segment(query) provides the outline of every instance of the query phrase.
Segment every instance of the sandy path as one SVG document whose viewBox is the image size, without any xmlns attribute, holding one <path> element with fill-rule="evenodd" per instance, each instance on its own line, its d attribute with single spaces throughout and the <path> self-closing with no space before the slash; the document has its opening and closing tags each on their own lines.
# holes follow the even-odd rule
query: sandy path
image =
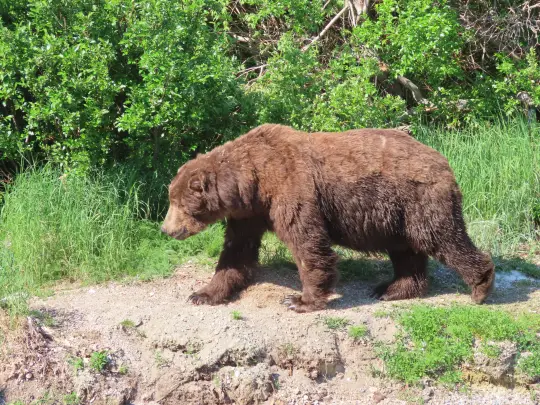
<svg viewBox="0 0 540 405">
<path fill-rule="evenodd" d="M 32 307 L 52 316 L 55 326 L 25 329 L 34 339 L 27 339 L 26 349 L 14 346 L 4 351 L 0 377 L 0 388 L 5 387 L 4 395 L 7 401 L 36 399 L 46 391 L 58 398 L 71 391 L 78 393 L 85 403 L 102 404 L 219 404 L 223 403 L 312 404 L 391 404 L 421 403 L 442 404 L 539 404 L 532 391 L 489 386 L 471 388 L 468 392 L 451 392 L 439 387 L 407 388 L 400 384 L 373 377 L 373 368 L 381 369 L 383 365 L 374 355 L 373 341 L 391 342 L 397 330 L 391 318 L 373 315 L 417 302 L 439 304 L 454 302 L 470 303 L 468 295 L 458 294 L 459 280 L 444 270 L 436 270 L 429 297 L 419 300 L 395 303 L 378 302 L 368 297 L 373 284 L 362 282 L 350 282 L 340 285 L 327 310 L 318 313 L 296 314 L 280 304 L 283 297 L 299 288 L 297 272 L 289 270 L 260 270 L 257 282 L 232 303 L 215 307 L 193 306 L 186 301 L 188 295 L 210 279 L 211 273 L 192 266 L 183 266 L 170 278 L 151 282 L 124 284 L 117 283 L 73 289 L 60 289 L 50 298 L 33 300 Z M 490 299 L 490 305 L 540 313 L 540 292 L 537 284 L 500 288 Z M 369 338 L 359 343 L 354 343 L 345 330 L 331 331 L 324 325 L 323 317 L 345 317 L 353 324 L 365 324 L 369 330 Z M 88 359 L 93 351 L 107 350 L 112 363 L 103 375 L 89 370 Z M 66 360 L 72 356 L 84 358 L 87 363 L 84 370 L 75 372 Z M 239 311 L 242 320 L 233 319 L 231 311 Z M 130 320 L 135 326 L 120 326 L 123 320 Z M 43 331 L 50 334 L 50 339 L 43 338 Z M 499 283 L 502 287 L 506 280 L 502 277 Z"/>
</svg>

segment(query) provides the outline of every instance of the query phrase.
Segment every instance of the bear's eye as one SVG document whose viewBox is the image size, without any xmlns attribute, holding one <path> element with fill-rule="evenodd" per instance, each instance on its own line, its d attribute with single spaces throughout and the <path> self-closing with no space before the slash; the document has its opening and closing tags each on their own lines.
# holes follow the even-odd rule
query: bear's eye
<svg viewBox="0 0 540 405">
<path fill-rule="evenodd" d="M 194 214 L 197 213 L 204 211 L 205 205 L 204 199 L 200 196 L 196 195 L 189 195 L 188 197 L 184 199 L 183 204 L 183 206 L 187 208 L 190 212 Z"/>
</svg>

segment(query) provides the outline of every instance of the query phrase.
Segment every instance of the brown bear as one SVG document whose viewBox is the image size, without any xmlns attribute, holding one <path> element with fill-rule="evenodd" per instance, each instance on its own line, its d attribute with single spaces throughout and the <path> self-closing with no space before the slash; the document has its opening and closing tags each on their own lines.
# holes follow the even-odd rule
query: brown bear
<svg viewBox="0 0 540 405">
<path fill-rule="evenodd" d="M 206 226 L 221 219 L 226 219 L 225 243 L 211 282 L 189 297 L 194 304 L 217 304 L 223 302 L 249 283 L 251 271 L 258 264 L 258 251 L 265 231 L 274 231 L 290 250 L 298 267 L 302 286 L 302 295 L 291 297 L 285 302 L 298 313 L 324 309 L 337 279 L 336 255 L 331 246 L 339 245 L 359 251 L 388 253 L 394 269 L 394 280 L 376 287 L 374 295 L 382 300 L 395 300 L 421 297 L 427 291 L 427 263 L 429 255 L 456 270 L 471 288 L 473 302 L 482 303 L 490 291 L 494 280 L 494 265 L 490 258 L 479 251 L 467 235 L 462 213 L 462 197 L 450 166 L 441 154 L 401 131 L 386 129 L 363 129 L 337 133 L 306 133 L 281 125 L 265 124 L 188 162 L 180 168 L 169 187 L 170 204 L 162 229 L 164 233 L 181 240 L 202 231 Z"/>
</svg>

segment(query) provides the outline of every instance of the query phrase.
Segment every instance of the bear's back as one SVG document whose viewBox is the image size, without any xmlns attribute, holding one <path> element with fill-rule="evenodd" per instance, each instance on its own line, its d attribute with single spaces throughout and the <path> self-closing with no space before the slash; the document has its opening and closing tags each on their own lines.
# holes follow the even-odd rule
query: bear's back
<svg viewBox="0 0 540 405">
<path fill-rule="evenodd" d="M 321 132 L 309 133 L 296 130 L 287 126 L 272 124 L 265 124 L 254 129 L 236 140 L 256 151 L 264 149 L 275 154 L 287 156 L 289 160 L 300 160 L 307 165 L 316 167 L 323 171 L 326 177 L 330 176 L 333 180 L 354 181 L 359 177 L 375 176 L 380 175 L 398 181 L 408 180 L 421 183 L 432 183 L 442 181 L 454 182 L 454 176 L 446 158 L 437 151 L 422 143 L 402 131 L 389 129 L 360 129 L 341 132 Z"/>
</svg>

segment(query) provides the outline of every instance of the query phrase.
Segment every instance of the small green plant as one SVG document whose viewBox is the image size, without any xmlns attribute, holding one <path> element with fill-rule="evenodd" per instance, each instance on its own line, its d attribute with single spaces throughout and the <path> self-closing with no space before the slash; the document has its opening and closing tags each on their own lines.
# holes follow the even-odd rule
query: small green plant
<svg viewBox="0 0 540 405">
<path fill-rule="evenodd" d="M 100 373 L 104 371 L 109 362 L 108 352 L 104 351 L 96 351 L 91 354 L 89 364 L 90 368 L 95 371 Z"/>
<path fill-rule="evenodd" d="M 367 336 L 368 332 L 368 328 L 364 325 L 355 325 L 350 327 L 348 333 L 351 338 L 355 341 L 358 341 Z"/>
<path fill-rule="evenodd" d="M 216 388 L 221 389 L 221 380 L 218 374 L 215 374 L 212 379 L 213 383 Z"/>
<path fill-rule="evenodd" d="M 123 327 L 127 329 L 135 328 L 135 322 L 129 319 L 125 319 L 119 324 Z"/>
<path fill-rule="evenodd" d="M 163 356 L 162 352 L 156 350 L 155 355 L 155 361 L 158 367 L 164 367 L 168 365 L 169 363 L 169 361 L 163 357 Z"/>
<path fill-rule="evenodd" d="M 68 360 L 69 364 L 74 368 L 75 372 L 79 372 L 78 371 L 83 369 L 84 367 L 84 362 L 82 358 L 80 357 L 73 357 Z"/>
<path fill-rule="evenodd" d="M 200 348 L 200 346 L 196 343 L 188 343 L 186 346 L 184 351 L 182 352 L 185 354 L 189 356 L 193 356 L 197 354 L 199 352 Z"/>
<path fill-rule="evenodd" d="M 343 317 L 325 317 L 323 320 L 325 325 L 330 329 L 332 330 L 336 330 L 345 328 L 350 322 L 349 320 Z"/>
<path fill-rule="evenodd" d="M 128 368 L 125 364 L 121 364 L 123 365 L 120 365 L 118 369 L 118 373 L 122 375 L 126 375 L 128 372 Z"/>
<path fill-rule="evenodd" d="M 73 393 L 67 394 L 63 397 L 63 404 L 66 405 L 77 405 L 81 404 L 81 400 L 74 391 Z"/>
<path fill-rule="evenodd" d="M 448 370 L 440 376 L 439 381 L 442 384 L 450 388 L 455 387 L 455 385 L 463 382 L 463 378 L 462 374 L 460 370 Z"/>
<path fill-rule="evenodd" d="M 540 378 L 540 343 L 537 338 L 537 340 L 535 343 L 530 345 L 532 349 L 524 356 L 519 360 L 518 364 L 518 368 L 527 375 L 533 378 L 538 379 Z"/>
<path fill-rule="evenodd" d="M 376 318 L 384 318 L 390 316 L 390 314 L 388 311 L 381 309 L 376 309 L 378 310 L 374 311 L 373 316 Z"/>
<path fill-rule="evenodd" d="M 384 377 L 384 375 L 383 371 L 374 365 L 372 364 L 371 363 L 369 367 L 370 371 L 370 375 L 374 378 L 380 378 Z"/>
<path fill-rule="evenodd" d="M 482 343 L 480 347 L 480 351 L 488 357 L 491 358 L 498 358 L 502 352 L 501 348 L 492 343 Z"/>
<path fill-rule="evenodd" d="M 243 318 L 240 312 L 236 310 L 235 310 L 231 312 L 231 316 L 233 320 L 242 320 Z"/>
<path fill-rule="evenodd" d="M 289 357 L 293 357 L 297 352 L 297 348 L 291 343 L 286 343 L 281 346 L 281 348 L 282 352 Z"/>
<path fill-rule="evenodd" d="M 271 381 L 273 386 L 276 391 L 280 389 L 281 387 L 279 379 L 279 374 L 272 374 L 271 377 Z"/>
<path fill-rule="evenodd" d="M 56 402 L 54 398 L 49 391 L 46 391 L 41 397 L 35 400 L 30 404 L 33 405 L 52 405 L 56 404 Z"/>
</svg>

